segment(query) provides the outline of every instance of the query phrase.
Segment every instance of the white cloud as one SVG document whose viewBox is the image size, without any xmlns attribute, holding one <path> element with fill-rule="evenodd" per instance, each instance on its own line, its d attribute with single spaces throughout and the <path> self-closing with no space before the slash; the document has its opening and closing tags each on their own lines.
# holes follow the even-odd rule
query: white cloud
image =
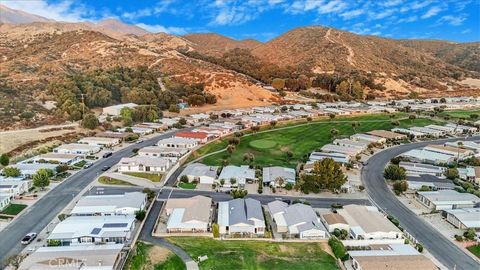
<svg viewBox="0 0 480 270">
<path fill-rule="evenodd" d="M 414 15 L 413 16 L 405 17 L 401 19 L 398 20 L 397 23 L 409 23 L 414 22 L 418 20 L 418 16 Z"/>
<path fill-rule="evenodd" d="M 466 19 L 466 18 L 462 16 L 457 16 L 447 15 L 442 17 L 437 21 L 440 23 L 445 22 L 451 24 L 449 25 L 457 26 L 461 25 Z"/>
<path fill-rule="evenodd" d="M 436 6 L 432 7 L 426 12 L 426 13 L 421 16 L 422 19 L 427 19 L 437 15 L 441 10 L 442 12 L 442 9 L 440 7 Z"/>
<path fill-rule="evenodd" d="M 152 25 L 141 23 L 139 23 L 135 25 L 137 26 L 147 30 L 148 31 L 154 33 L 164 32 L 165 33 L 178 35 L 182 35 L 187 33 L 187 29 L 186 28 L 176 27 L 167 27 L 160 25 Z"/>
<path fill-rule="evenodd" d="M 318 8 L 318 12 L 321 14 L 333 13 L 340 12 L 346 9 L 347 5 L 346 3 L 340 0 L 333 0 L 324 5 L 320 5 Z"/>
<path fill-rule="evenodd" d="M 357 17 L 363 14 L 364 14 L 364 10 L 360 9 L 357 9 L 353 10 L 347 11 L 339 15 L 344 19 L 349 19 Z"/>
<path fill-rule="evenodd" d="M 1 3 L 6 6 L 13 9 L 22 10 L 22 11 L 58 21 L 74 22 L 78 22 L 88 20 L 96 21 L 94 20 L 92 11 L 82 6 L 74 5 L 74 2 L 69 0 L 63 1 L 56 3 L 49 3 L 45 0 L 32 1 L 20 0 L 18 1 L 2 1 Z M 106 14 L 101 17 L 113 17 L 113 16 Z"/>
<path fill-rule="evenodd" d="M 466 29 L 462 31 L 461 30 L 461 34 L 467 34 L 472 32 L 472 30 L 470 29 Z"/>
<path fill-rule="evenodd" d="M 388 7 L 396 6 L 402 3 L 402 0 L 391 0 L 384 2 L 380 4 L 381 6 Z"/>
</svg>

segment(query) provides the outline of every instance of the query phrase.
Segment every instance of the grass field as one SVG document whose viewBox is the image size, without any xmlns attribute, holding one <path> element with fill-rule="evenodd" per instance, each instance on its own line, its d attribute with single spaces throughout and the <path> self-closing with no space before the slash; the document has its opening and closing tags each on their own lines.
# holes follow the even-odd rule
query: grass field
<svg viewBox="0 0 480 270">
<path fill-rule="evenodd" d="M 240 144 L 236 146 L 236 150 L 231 154 L 225 151 L 203 158 L 201 162 L 210 165 L 221 166 L 224 160 L 228 160 L 229 164 L 238 165 L 244 164 L 243 157 L 245 153 L 253 153 L 255 157 L 253 164 L 263 166 L 280 166 L 295 167 L 298 161 L 312 151 L 317 150 L 334 139 L 330 134 L 330 130 L 334 128 L 339 131 L 338 137 L 347 137 L 355 133 L 364 132 L 376 129 L 390 130 L 393 126 L 388 115 L 364 115 L 366 116 L 348 117 L 344 117 L 331 121 L 325 120 L 292 126 L 287 128 L 264 131 L 254 134 L 250 134 L 241 138 Z M 406 128 L 414 126 L 424 126 L 429 124 L 438 123 L 433 119 L 419 118 L 414 120 L 405 119 L 399 120 L 400 126 Z M 205 146 L 206 149 L 200 148 L 202 154 L 210 153 L 218 150 L 219 145 L 226 147 L 228 139 L 224 139 L 213 146 Z M 285 152 L 290 150 L 293 154 L 292 159 L 288 159 Z M 351 123 L 355 121 L 361 125 L 354 130 Z"/>
<path fill-rule="evenodd" d="M 448 116 L 452 118 L 464 118 L 468 120 L 470 120 L 470 115 L 475 114 L 480 115 L 480 109 L 475 109 L 477 110 L 453 110 L 445 111 L 440 114 L 440 116 Z M 473 118 L 472 120 L 474 120 Z M 477 120 L 476 118 L 475 120 Z"/>
<path fill-rule="evenodd" d="M 194 183 L 185 183 L 181 182 L 177 185 L 179 188 L 188 189 L 194 189 L 196 188 L 196 184 Z"/>
<path fill-rule="evenodd" d="M 477 257 L 480 258 L 480 245 L 475 245 L 467 247 L 467 249 Z"/>
<path fill-rule="evenodd" d="M 153 182 L 160 182 L 162 178 L 162 174 L 151 173 L 133 172 L 126 172 L 128 173 L 123 173 L 132 176 L 146 179 Z"/>
<path fill-rule="evenodd" d="M 281 243 L 258 241 L 220 241 L 209 238 L 191 237 L 177 237 L 173 238 L 167 238 L 167 240 L 182 248 L 193 258 L 206 255 L 209 258 L 199 264 L 200 269 L 219 269 L 223 270 L 250 269 L 266 269 L 270 270 L 295 269 L 301 270 L 317 269 L 328 270 L 339 269 L 336 264 L 334 258 L 322 250 L 322 243 Z"/>
<path fill-rule="evenodd" d="M 109 185 L 119 185 L 132 186 L 136 186 L 134 185 L 133 184 L 122 180 L 116 179 L 109 177 L 105 176 L 101 176 L 98 180 L 99 183 Z"/>
<path fill-rule="evenodd" d="M 9 206 L 2 211 L 1 210 L 0 214 L 11 215 L 16 215 L 20 213 L 21 211 L 27 207 L 27 205 L 21 204 L 10 204 Z"/>
<path fill-rule="evenodd" d="M 146 269 L 163 270 L 182 270 L 187 268 L 184 263 L 179 257 L 168 250 L 159 246 L 155 246 L 141 242 L 138 242 L 135 247 L 135 252 L 130 253 L 126 263 L 124 269 L 129 270 L 142 270 Z"/>
</svg>

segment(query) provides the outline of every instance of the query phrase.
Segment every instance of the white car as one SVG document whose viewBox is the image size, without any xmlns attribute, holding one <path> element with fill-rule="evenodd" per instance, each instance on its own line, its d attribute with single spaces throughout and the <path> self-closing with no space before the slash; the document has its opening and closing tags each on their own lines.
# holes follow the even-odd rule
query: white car
<svg viewBox="0 0 480 270">
<path fill-rule="evenodd" d="M 37 236 L 37 233 L 31 233 L 27 234 L 21 241 L 21 244 L 26 245 L 30 244 Z"/>
</svg>

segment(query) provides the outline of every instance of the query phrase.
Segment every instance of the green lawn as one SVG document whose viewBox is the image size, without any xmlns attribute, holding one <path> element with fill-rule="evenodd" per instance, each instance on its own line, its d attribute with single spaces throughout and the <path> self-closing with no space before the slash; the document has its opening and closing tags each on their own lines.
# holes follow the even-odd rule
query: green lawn
<svg viewBox="0 0 480 270">
<path fill-rule="evenodd" d="M 82 160 L 72 165 L 75 167 L 82 168 L 84 167 L 82 166 L 85 166 L 87 162 L 84 160 Z"/>
<path fill-rule="evenodd" d="M 21 211 L 27 207 L 27 205 L 21 204 L 11 204 L 1 212 L 0 213 L 0 214 L 11 215 L 16 215 L 20 213 Z"/>
<path fill-rule="evenodd" d="M 480 258 L 480 245 L 475 245 L 467 247 L 468 250 L 472 253 L 479 258 Z"/>
<path fill-rule="evenodd" d="M 209 238 L 193 237 L 172 237 L 166 239 L 176 245 L 183 249 L 193 258 L 206 255 L 209 258 L 199 264 L 200 269 L 217 269 L 221 270 L 252 269 L 266 269 L 270 270 L 295 269 L 301 270 L 316 269 L 328 270 L 339 269 L 335 262 L 335 259 L 321 249 L 320 243 L 282 243 L 258 241 L 220 241 Z"/>
<path fill-rule="evenodd" d="M 149 254 L 153 246 L 153 245 L 142 242 L 138 242 L 135 247 L 136 251 L 130 253 L 126 263 L 124 269 L 129 270 L 142 270 L 146 269 L 165 270 L 181 270 L 186 269 L 184 262 L 178 256 L 174 254 L 170 254 L 163 262 L 155 264 L 151 262 Z"/>
<path fill-rule="evenodd" d="M 194 183 L 186 183 L 180 182 L 177 186 L 184 189 L 194 189 L 196 188 L 196 184 Z"/>
<path fill-rule="evenodd" d="M 162 178 L 162 174 L 154 173 L 133 172 L 132 172 L 126 172 L 128 173 L 123 173 L 129 175 L 136 177 L 143 178 L 149 180 L 153 182 L 160 182 Z"/>
<path fill-rule="evenodd" d="M 476 110 L 471 109 L 473 110 L 454 110 L 444 111 L 439 115 L 444 116 L 448 115 L 452 118 L 464 118 L 468 120 L 470 120 L 470 116 L 471 114 L 475 114 L 480 115 L 480 109 L 474 109 Z M 477 119 L 471 119 L 474 120 L 479 120 Z"/>
<path fill-rule="evenodd" d="M 393 126 L 388 115 L 377 115 L 379 114 L 353 117 L 347 117 L 337 118 L 331 121 L 327 120 L 312 122 L 306 125 L 298 125 L 290 128 L 274 130 L 267 132 L 261 132 L 242 137 L 240 144 L 236 146 L 236 150 L 231 154 L 226 151 L 203 158 L 201 162 L 210 165 L 221 166 L 224 160 L 228 160 L 229 164 L 238 165 L 245 164 L 243 158 L 245 153 L 253 153 L 255 157 L 253 164 L 263 166 L 280 166 L 295 167 L 300 159 L 312 151 L 320 149 L 324 145 L 330 143 L 334 139 L 330 134 L 330 130 L 334 128 L 340 131 L 338 137 L 347 137 L 355 133 L 364 132 L 376 129 L 390 130 Z M 406 128 L 414 126 L 424 126 L 429 124 L 438 123 L 433 119 L 419 118 L 414 120 L 407 119 L 399 120 L 400 126 Z M 358 121 L 361 125 L 354 131 L 351 122 Z M 294 155 L 289 161 L 287 158 L 285 151 L 291 151 Z M 202 153 L 206 153 L 210 152 L 202 149 Z M 227 145 L 228 138 L 223 140 Z"/>
<path fill-rule="evenodd" d="M 109 185 L 120 185 L 131 186 L 135 186 L 134 184 L 121 180 L 112 178 L 110 177 L 105 176 L 101 176 L 98 180 L 99 183 Z"/>
<path fill-rule="evenodd" d="M 186 161 L 186 163 L 187 163 L 207 153 L 211 153 L 225 148 L 229 145 L 227 140 L 217 140 L 212 142 L 211 142 L 193 152 Z"/>
</svg>

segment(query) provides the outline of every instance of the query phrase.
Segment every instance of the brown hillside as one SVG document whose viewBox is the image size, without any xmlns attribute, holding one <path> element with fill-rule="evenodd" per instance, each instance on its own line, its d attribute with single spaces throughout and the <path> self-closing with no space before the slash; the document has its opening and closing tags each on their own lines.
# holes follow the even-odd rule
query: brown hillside
<svg viewBox="0 0 480 270">
<path fill-rule="evenodd" d="M 217 34 L 213 33 L 200 33 L 196 34 L 188 34 L 183 37 L 185 38 L 193 43 L 193 48 L 199 52 L 211 56 L 221 56 L 225 53 L 235 48 L 247 49 L 249 50 L 253 49 L 263 43 L 252 39 L 240 40 L 235 40 L 222 35 Z"/>
</svg>

